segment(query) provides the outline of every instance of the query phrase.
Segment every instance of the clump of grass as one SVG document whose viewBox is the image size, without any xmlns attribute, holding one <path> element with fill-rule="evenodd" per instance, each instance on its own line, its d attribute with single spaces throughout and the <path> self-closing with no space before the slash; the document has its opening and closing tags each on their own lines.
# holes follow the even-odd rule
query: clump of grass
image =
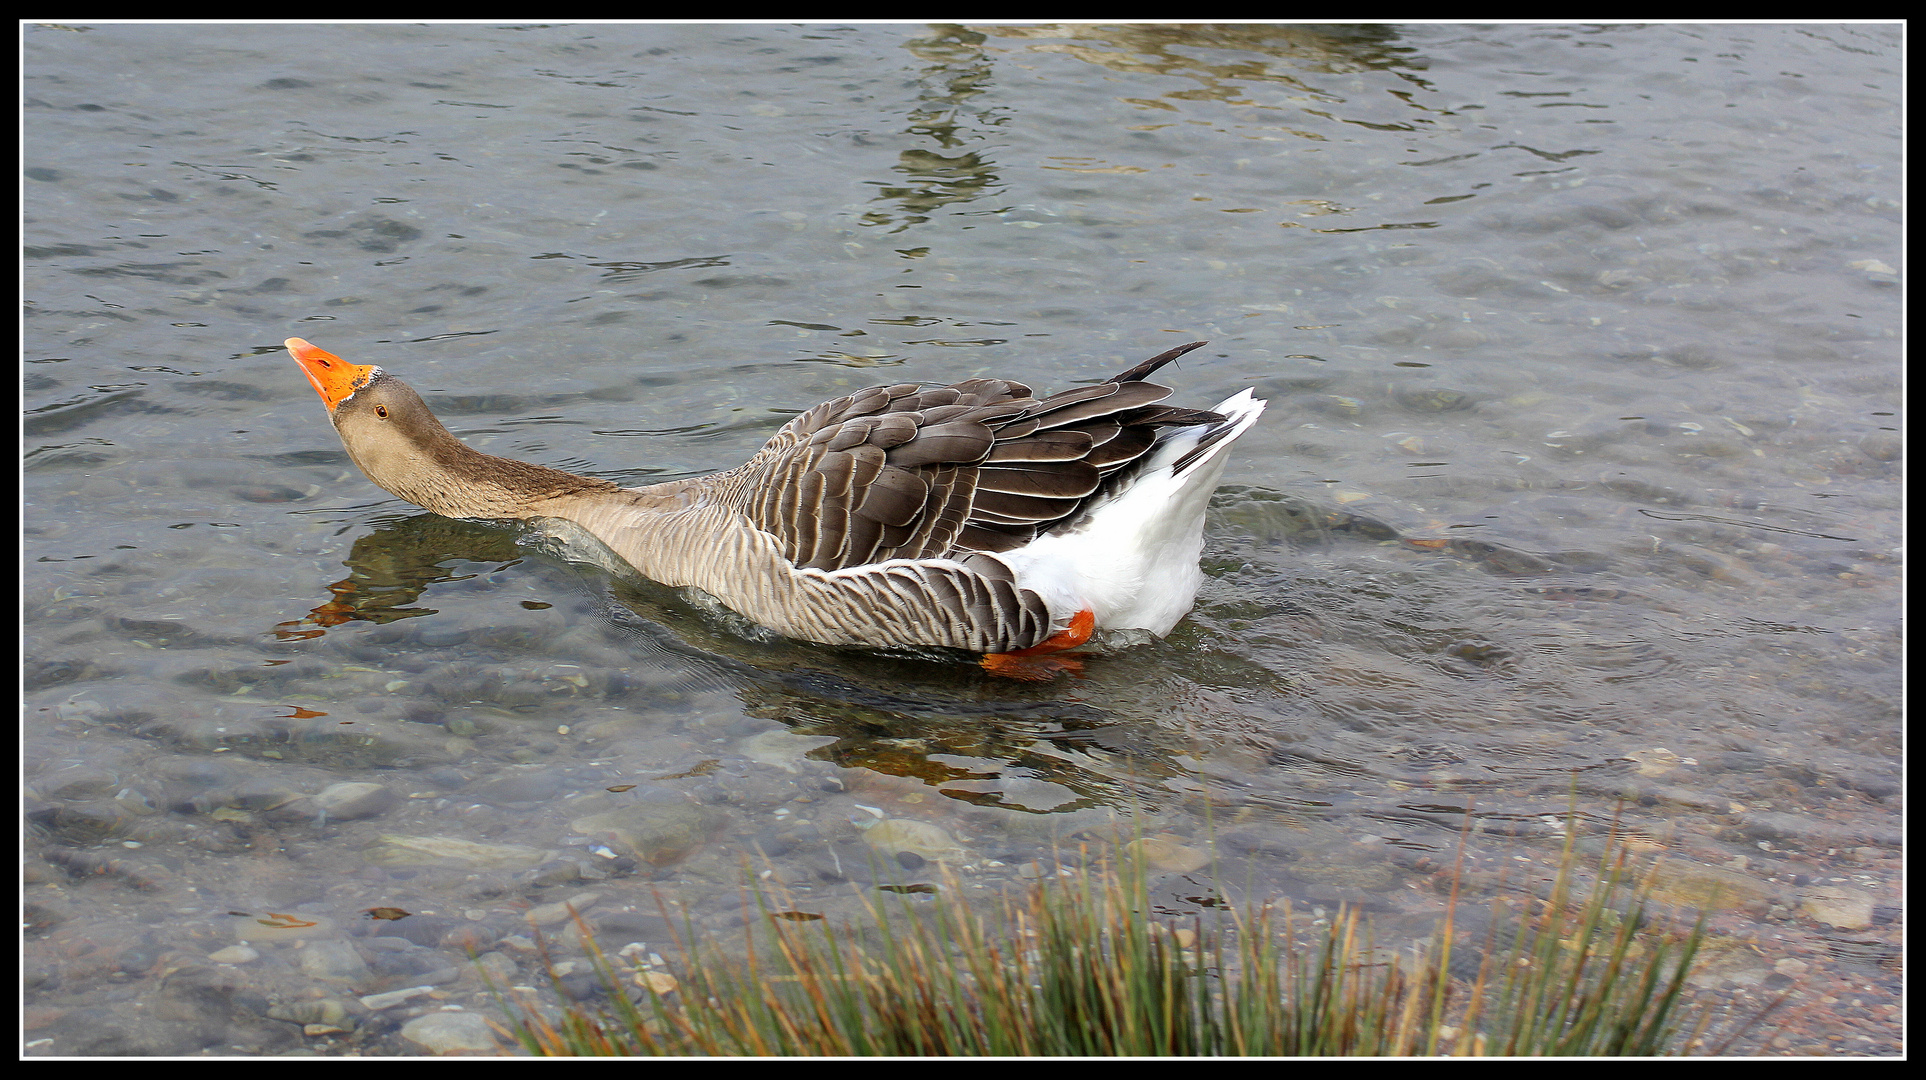
<svg viewBox="0 0 1926 1080">
<path fill-rule="evenodd" d="M 994 901 L 865 899 L 861 924 L 847 927 L 771 909 L 766 893 L 756 894 L 768 933 L 746 936 L 747 955 L 731 958 L 693 932 L 683 936 L 674 990 L 660 978 L 636 1000 L 582 926 L 591 961 L 611 992 L 606 1006 L 566 1005 L 554 1023 L 523 1003 L 505 1003 L 510 1030 L 528 1052 L 540 1055 L 798 1056 L 1005 1056 L 1648 1055 L 1722 1051 L 1698 1045 L 1712 1010 L 1686 1030 L 1687 976 L 1703 936 L 1703 920 L 1680 932 L 1648 925 L 1645 889 L 1632 882 L 1623 847 L 1608 847 L 1586 896 L 1577 895 L 1578 860 L 1569 842 L 1552 893 L 1501 942 L 1493 931 L 1474 977 L 1452 977 L 1453 918 L 1448 914 L 1431 944 L 1385 961 L 1354 911 L 1312 927 L 1312 944 L 1299 944 L 1301 921 L 1271 906 L 1256 907 L 1182 925 L 1150 917 L 1144 868 L 1136 864 Z"/>
</svg>

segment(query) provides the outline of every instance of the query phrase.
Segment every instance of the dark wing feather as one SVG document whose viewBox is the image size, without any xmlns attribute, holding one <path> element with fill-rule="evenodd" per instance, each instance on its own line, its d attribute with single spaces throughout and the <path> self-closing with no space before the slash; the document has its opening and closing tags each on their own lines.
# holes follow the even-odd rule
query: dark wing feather
<svg viewBox="0 0 1926 1080">
<path fill-rule="evenodd" d="M 1085 460 L 1107 473 L 1137 459 L 1150 449 L 1155 439 L 1155 429 L 1147 426 L 1138 426 L 1120 430 L 1111 438 L 1095 446 Z"/>
<path fill-rule="evenodd" d="M 1090 454 L 1095 442 L 1093 435 L 1087 431 L 1065 430 L 1050 430 L 1036 433 L 1033 437 L 1006 439 L 998 438 L 985 460 L 986 464 L 1023 461 L 1034 462 L 1059 462 L 1082 461 Z"/>
<path fill-rule="evenodd" d="M 1172 391 L 1142 379 L 1202 343 L 1193 343 L 1162 354 L 1102 383 L 1078 387 L 1038 400 L 1024 384 L 997 379 L 973 379 L 934 389 L 911 384 L 871 387 L 812 408 L 790 420 L 749 463 L 714 478 L 714 489 L 759 527 L 776 537 L 795 566 L 834 570 L 897 558 L 966 557 L 972 551 L 1008 551 L 1031 541 L 1117 481 L 1154 446 L 1159 428 L 1218 422 L 1219 414 L 1157 404 Z M 982 585 L 999 596 L 1014 587 L 1005 579 Z M 992 560 L 974 559 L 984 573 L 1000 566 Z"/>
</svg>

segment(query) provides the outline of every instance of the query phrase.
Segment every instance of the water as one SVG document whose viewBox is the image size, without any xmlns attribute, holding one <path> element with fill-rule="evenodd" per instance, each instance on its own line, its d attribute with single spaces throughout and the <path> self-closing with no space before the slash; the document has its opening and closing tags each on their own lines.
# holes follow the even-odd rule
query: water
<svg viewBox="0 0 1926 1080">
<path fill-rule="evenodd" d="M 667 945 L 652 888 L 721 934 L 740 924 L 744 858 L 831 916 L 873 884 L 932 882 L 943 866 L 986 890 L 1077 867 L 1138 831 L 1176 843 L 1157 886 L 1178 911 L 1209 889 L 1372 910 L 1386 938 L 1429 931 L 1469 819 L 1473 900 L 1539 890 L 1572 819 L 1589 846 L 1616 820 L 1647 849 L 1668 851 L 1676 896 L 1721 884 L 1711 989 L 1743 1011 L 1789 986 L 1806 1019 L 1759 1053 L 1897 1052 L 1900 435 L 1900 34 L 1895 26 L 64 25 L 26 29 L 25 527 L 28 1046 L 34 1054 L 423 1053 L 404 1025 L 448 1005 L 487 1011 L 464 949 L 493 953 L 509 981 L 540 983 L 525 916 L 580 897 L 606 945 Z M 398 373 L 477 448 L 634 484 L 733 466 L 798 409 L 872 383 L 1012 375 L 1044 391 L 1097 380 L 1184 340 L 1211 341 L 1168 373 L 1176 403 L 1203 406 L 1249 385 L 1273 404 L 1235 453 L 1212 512 L 1199 607 L 1167 640 L 1087 660 L 1084 677 L 1036 685 L 990 679 L 964 662 L 771 642 L 683 594 L 570 561 L 534 531 L 436 518 L 387 496 L 356 473 L 280 340 L 291 335 Z M 433 994 L 371 1008 L 359 996 L 419 985 Z M 1182 851 L 1218 857 L 1214 886 Z"/>
</svg>

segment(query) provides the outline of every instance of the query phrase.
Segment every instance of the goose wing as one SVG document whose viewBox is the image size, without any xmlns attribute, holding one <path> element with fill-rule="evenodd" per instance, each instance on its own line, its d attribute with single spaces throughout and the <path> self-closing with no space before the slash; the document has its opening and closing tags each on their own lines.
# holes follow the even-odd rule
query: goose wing
<svg viewBox="0 0 1926 1080">
<path fill-rule="evenodd" d="M 1160 426 L 1203 424 L 1222 420 L 1217 413 L 1158 405 L 1172 390 L 1143 380 L 1164 364 L 1205 343 L 1197 342 L 1170 350 L 1107 381 L 1038 399 L 1020 382 L 978 378 L 935 389 L 908 383 L 871 387 L 817 406 L 792 419 L 747 464 L 716 479 L 729 502 L 763 531 L 775 536 L 793 566 L 831 571 L 894 559 L 919 559 L 1016 549 L 1068 517 L 1151 448 Z"/>
</svg>

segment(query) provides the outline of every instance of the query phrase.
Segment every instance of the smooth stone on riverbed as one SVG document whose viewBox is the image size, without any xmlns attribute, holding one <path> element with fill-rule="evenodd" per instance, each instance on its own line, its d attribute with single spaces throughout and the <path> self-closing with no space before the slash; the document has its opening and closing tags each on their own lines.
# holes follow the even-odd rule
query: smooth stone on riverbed
<svg viewBox="0 0 1926 1080">
<path fill-rule="evenodd" d="M 1211 856 L 1207 851 L 1185 845 L 1167 838 L 1157 837 L 1141 837 L 1123 845 L 1126 855 L 1133 858 L 1141 858 L 1150 869 L 1166 873 L 1189 873 L 1209 864 Z"/>
<path fill-rule="evenodd" d="M 402 1036 L 438 1055 L 476 1053 L 500 1053 L 501 1046 L 485 1018 L 478 1014 L 469 1012 L 436 1012 L 408 1021 L 401 1029 Z"/>
<path fill-rule="evenodd" d="M 1903 440 L 1898 432 L 1881 430 L 1876 430 L 1863 437 L 1859 443 L 1859 450 L 1868 457 L 1880 461 L 1894 461 L 1904 457 Z"/>
<path fill-rule="evenodd" d="M 906 853 L 928 860 L 943 861 L 959 859 L 965 854 L 957 841 L 940 826 L 912 819 L 886 819 L 877 822 L 863 833 L 864 843 L 882 855 L 899 860 Z"/>
<path fill-rule="evenodd" d="M 1870 893 L 1847 887 L 1819 885 L 1807 888 L 1800 894 L 1800 904 L 1805 913 L 1816 920 L 1842 929 L 1859 930 L 1872 926 L 1874 899 Z"/>
<path fill-rule="evenodd" d="M 292 1001 L 272 1006 L 267 1011 L 267 1015 L 272 1019 L 308 1025 L 316 1024 L 339 1026 L 347 1024 L 351 1016 L 349 1005 L 337 998 L 329 997 L 319 999 Z"/>
<path fill-rule="evenodd" d="M 591 909 L 601 898 L 598 893 L 586 892 L 571 897 L 564 901 L 554 902 L 531 907 L 524 915 L 525 921 L 534 926 L 549 926 L 572 921 L 573 913 L 584 913 Z"/>
<path fill-rule="evenodd" d="M 547 855 L 541 850 L 517 845 L 489 844 L 448 837 L 390 834 L 379 837 L 362 852 L 368 862 L 381 866 L 414 867 L 425 863 L 471 869 L 525 869 L 539 865 Z"/>
<path fill-rule="evenodd" d="M 569 830 L 606 842 L 654 866 L 664 866 L 681 859 L 704 843 L 714 823 L 713 813 L 692 802 L 660 802 L 641 802 L 617 809 L 589 815 L 570 822 Z"/>
<path fill-rule="evenodd" d="M 390 789 L 380 784 L 363 782 L 344 782 L 331 785 L 314 796 L 312 800 L 314 807 L 332 820 L 354 820 L 376 816 L 389 810 L 400 801 L 400 797 Z"/>
<path fill-rule="evenodd" d="M 298 970 L 316 980 L 360 985 L 368 981 L 373 973 L 350 942 L 338 938 L 312 941 L 296 953 Z"/>
</svg>

